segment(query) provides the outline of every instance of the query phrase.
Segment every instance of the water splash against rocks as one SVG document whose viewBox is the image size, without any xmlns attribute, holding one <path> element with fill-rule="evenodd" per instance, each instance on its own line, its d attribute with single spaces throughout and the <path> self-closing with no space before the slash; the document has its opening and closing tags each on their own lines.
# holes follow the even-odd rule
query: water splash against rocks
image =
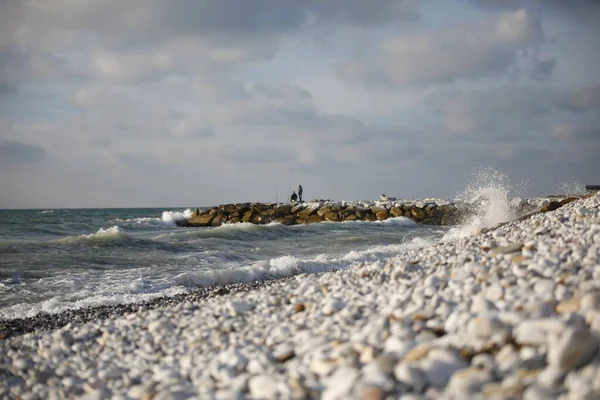
<svg viewBox="0 0 600 400">
<path fill-rule="evenodd" d="M 474 180 L 463 192 L 458 195 L 458 199 L 471 207 L 471 216 L 466 218 L 460 226 L 450 230 L 444 239 L 452 239 L 474 235 L 481 231 L 481 229 L 492 227 L 500 223 L 508 221 L 515 217 L 515 211 L 521 204 L 523 200 L 517 197 L 511 199 L 511 196 L 515 190 L 508 182 L 508 177 L 503 173 L 492 168 L 484 168 L 473 173 Z"/>
</svg>

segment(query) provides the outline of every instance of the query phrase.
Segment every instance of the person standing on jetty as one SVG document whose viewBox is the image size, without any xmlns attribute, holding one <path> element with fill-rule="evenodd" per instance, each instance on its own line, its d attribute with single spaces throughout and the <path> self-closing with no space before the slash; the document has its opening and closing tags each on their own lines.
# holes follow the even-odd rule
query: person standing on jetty
<svg viewBox="0 0 600 400">
<path fill-rule="evenodd" d="M 304 201 L 302 199 L 303 190 L 302 185 L 299 185 L 298 188 L 298 201 L 300 202 Z"/>
<path fill-rule="evenodd" d="M 290 201 L 293 205 L 294 204 L 297 202 L 298 197 L 295 191 L 293 191 L 290 197 Z"/>
</svg>

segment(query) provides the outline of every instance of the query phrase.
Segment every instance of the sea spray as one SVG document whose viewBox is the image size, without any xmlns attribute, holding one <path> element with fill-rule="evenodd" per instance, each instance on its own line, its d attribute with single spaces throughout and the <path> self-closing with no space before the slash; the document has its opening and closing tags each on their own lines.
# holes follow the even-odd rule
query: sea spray
<svg viewBox="0 0 600 400">
<path fill-rule="evenodd" d="M 513 187 L 509 184 L 507 176 L 501 172 L 491 168 L 484 168 L 473 173 L 474 180 L 463 192 L 458 195 L 459 200 L 469 205 L 471 209 L 471 216 L 467 217 L 458 227 L 452 229 L 445 235 L 444 240 L 452 239 L 469 236 L 479 233 L 481 229 L 493 227 L 500 223 L 508 221 L 515 217 L 515 210 L 519 202 L 511 201 L 511 196 L 518 187 Z"/>
<path fill-rule="evenodd" d="M 585 185 L 577 181 L 573 178 L 570 182 L 562 182 L 559 186 L 559 191 L 558 195 L 572 196 L 577 195 L 582 195 L 587 193 Z"/>
</svg>

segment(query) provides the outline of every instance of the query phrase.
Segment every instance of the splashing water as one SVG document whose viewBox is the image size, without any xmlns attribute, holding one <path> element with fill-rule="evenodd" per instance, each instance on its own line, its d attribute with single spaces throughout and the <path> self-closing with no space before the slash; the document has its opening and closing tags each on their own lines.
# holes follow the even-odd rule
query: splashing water
<svg viewBox="0 0 600 400">
<path fill-rule="evenodd" d="M 492 168 L 485 168 L 474 172 L 474 182 L 468 185 L 466 189 L 458 196 L 458 200 L 465 202 L 473 209 L 474 215 L 463 222 L 460 227 L 451 229 L 445 236 L 444 239 L 452 239 L 469 236 L 479 233 L 484 228 L 490 228 L 500 223 L 508 221 L 515 216 L 511 204 L 510 196 L 511 188 L 506 175 Z"/>
<path fill-rule="evenodd" d="M 568 196 L 571 195 L 579 195 L 586 194 L 587 191 L 584 184 L 575 180 L 575 178 L 571 178 L 573 179 L 569 182 L 562 182 L 559 186 L 559 194 Z"/>
</svg>

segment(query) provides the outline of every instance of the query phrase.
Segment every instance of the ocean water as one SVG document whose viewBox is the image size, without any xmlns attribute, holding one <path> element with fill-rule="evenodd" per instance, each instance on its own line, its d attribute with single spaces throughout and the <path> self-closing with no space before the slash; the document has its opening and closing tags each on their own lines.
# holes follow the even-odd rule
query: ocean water
<svg viewBox="0 0 600 400">
<path fill-rule="evenodd" d="M 440 240 L 447 232 L 448 228 L 420 225 L 405 218 L 395 218 L 377 222 L 324 223 L 292 226 L 273 224 L 262 226 L 242 223 L 206 228 L 184 228 L 176 226 L 175 220 L 189 217 L 191 209 L 60 209 L 38 210 L 0 210 L 0 320 L 103 304 L 135 302 L 162 295 L 170 295 L 208 286 L 348 268 L 358 263 L 380 260 Z"/>
</svg>

